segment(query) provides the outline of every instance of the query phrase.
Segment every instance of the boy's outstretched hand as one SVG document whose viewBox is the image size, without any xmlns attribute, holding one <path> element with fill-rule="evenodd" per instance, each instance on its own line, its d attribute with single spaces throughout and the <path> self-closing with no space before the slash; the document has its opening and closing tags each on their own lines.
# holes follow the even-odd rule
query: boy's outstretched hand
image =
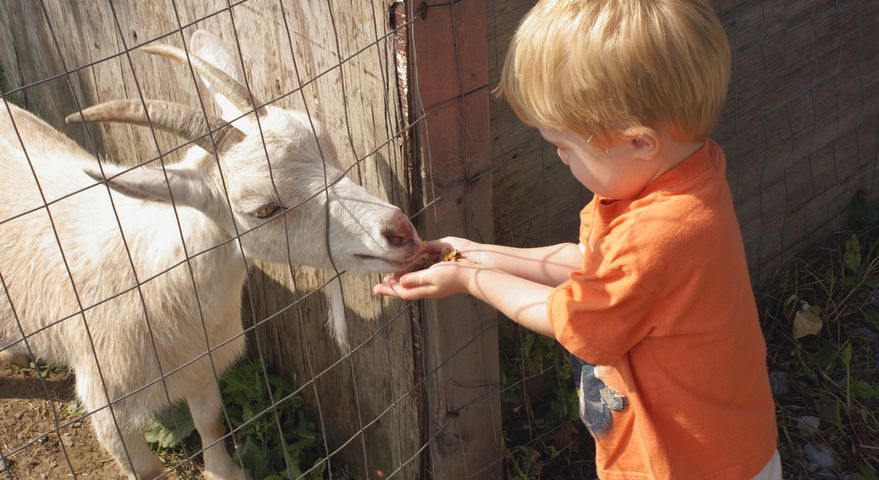
<svg viewBox="0 0 879 480">
<path fill-rule="evenodd" d="M 377 295 L 391 296 L 407 300 L 413 300 L 425 298 L 440 298 L 462 293 L 468 293 L 469 280 L 477 270 L 484 268 L 466 254 L 474 244 L 468 240 L 454 237 L 447 237 L 442 239 L 428 242 L 425 247 L 425 256 L 429 258 L 440 256 L 443 251 L 457 253 L 455 257 L 434 264 L 425 269 L 404 273 L 399 273 L 385 277 L 382 283 L 374 286 L 373 292 Z"/>
<path fill-rule="evenodd" d="M 410 300 L 445 297 L 457 294 L 468 294 L 498 309 L 505 315 L 523 326 L 543 335 L 554 336 L 546 314 L 547 298 L 555 288 L 508 272 L 498 265 L 491 246 L 455 237 L 446 237 L 425 244 L 424 256 L 427 261 L 423 263 L 419 261 L 414 264 L 419 270 L 406 273 L 399 273 L 385 277 L 382 283 L 374 286 L 373 290 L 375 294 Z M 514 249 L 507 256 L 523 258 L 519 250 Z M 559 252 L 559 246 L 552 246 L 548 253 Z M 540 258 L 546 256 L 548 250 L 540 249 Z M 579 254 L 575 245 L 570 245 L 575 254 Z M 536 262 L 541 267 L 546 262 Z"/>
</svg>

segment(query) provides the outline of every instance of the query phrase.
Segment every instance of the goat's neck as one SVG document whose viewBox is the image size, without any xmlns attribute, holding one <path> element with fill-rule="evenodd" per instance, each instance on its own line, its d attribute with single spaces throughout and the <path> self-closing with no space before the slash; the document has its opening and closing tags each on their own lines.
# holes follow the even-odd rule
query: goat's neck
<svg viewBox="0 0 879 480">
<path fill-rule="evenodd" d="M 214 201 L 209 204 L 214 207 L 205 212 L 191 208 L 178 209 L 181 225 L 185 225 L 184 238 L 189 239 L 187 250 L 190 256 L 198 255 L 217 259 L 205 263 L 202 274 L 209 275 L 230 276 L 243 282 L 243 276 L 246 268 L 237 238 L 238 234 L 223 185 L 219 169 L 214 161 L 203 162 L 203 177 Z"/>
<path fill-rule="evenodd" d="M 215 206 L 207 212 L 183 205 L 172 205 L 168 203 L 146 202 L 133 199 L 126 200 L 128 208 L 121 216 L 125 231 L 136 232 L 129 241 L 135 243 L 133 250 L 139 252 L 153 252 L 154 257 L 148 254 L 140 260 L 150 263 L 140 265 L 139 271 L 158 270 L 186 259 L 193 272 L 197 282 L 240 289 L 243 283 L 246 269 L 237 239 L 233 221 L 215 162 L 203 162 L 201 167 L 206 189 L 213 200 L 210 204 Z M 148 264 L 154 263 L 155 269 Z"/>
</svg>

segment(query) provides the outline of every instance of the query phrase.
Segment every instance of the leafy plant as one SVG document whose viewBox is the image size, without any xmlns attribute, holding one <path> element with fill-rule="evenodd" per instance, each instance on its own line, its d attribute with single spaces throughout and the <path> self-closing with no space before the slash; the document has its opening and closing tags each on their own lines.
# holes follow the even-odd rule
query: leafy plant
<svg viewBox="0 0 879 480">
<path fill-rule="evenodd" d="M 254 361 L 245 361 L 227 371 L 220 380 L 226 410 L 235 432 L 235 442 L 239 450 L 232 457 L 242 462 L 252 478 L 259 480 L 276 480 L 286 478 L 299 478 L 321 459 L 323 450 L 321 435 L 304 413 L 301 396 L 294 395 L 295 389 L 287 379 L 270 373 L 264 376 L 261 363 Z M 181 404 L 159 416 L 146 432 L 148 440 L 158 452 L 182 447 L 184 443 L 198 441 L 188 408 Z M 309 472 L 305 478 L 323 478 L 324 463 Z"/>
<path fill-rule="evenodd" d="M 319 459 L 322 448 L 321 436 L 303 411 L 301 397 L 292 393 L 296 390 L 289 381 L 282 377 L 274 375 L 268 375 L 269 386 L 277 404 L 273 409 L 268 394 L 268 389 L 265 383 L 261 365 L 256 362 L 249 362 L 229 371 L 223 378 L 222 387 L 229 415 L 234 426 L 245 425 L 241 431 L 239 444 L 242 460 L 255 478 L 273 479 L 278 478 L 298 478 Z M 309 478 L 321 478 L 323 471 L 323 465 L 310 473 Z"/>
<path fill-rule="evenodd" d="M 524 330 L 509 321 L 501 327 L 502 400 L 504 405 L 505 463 L 506 477 L 518 480 L 527 480 L 543 478 L 593 478 L 595 470 L 592 462 L 594 445 L 591 437 L 579 418 L 579 404 L 574 387 L 568 353 L 553 340 Z"/>
<path fill-rule="evenodd" d="M 29 363 L 27 367 L 22 367 L 12 364 L 9 365 L 16 371 L 24 373 L 34 373 L 43 378 L 47 378 L 51 375 L 67 376 L 70 374 L 70 370 L 66 367 L 50 363 L 39 363 L 32 360 Z"/>
<path fill-rule="evenodd" d="M 830 473 L 853 478 L 875 478 L 874 466 L 879 464 L 879 452 L 873 446 L 879 444 L 879 342 L 879 228 L 879 211 L 862 190 L 852 201 L 850 222 L 854 230 L 840 233 L 831 245 L 813 253 L 810 258 L 796 261 L 779 274 L 772 286 L 758 293 L 767 344 L 770 371 L 786 377 L 789 388 L 786 392 L 776 393 L 777 415 L 781 437 L 779 445 L 785 472 L 795 478 L 815 478 L 817 473 L 806 456 L 804 446 L 809 443 L 821 443 L 833 449 L 836 461 Z M 804 416 L 817 417 L 821 421 L 816 429 L 802 429 L 799 423 Z"/>
<path fill-rule="evenodd" d="M 159 449 L 172 449 L 179 446 L 195 432 L 195 426 L 186 404 L 181 402 L 177 404 L 174 408 L 162 412 L 144 431 L 147 442 L 153 444 Z"/>
</svg>

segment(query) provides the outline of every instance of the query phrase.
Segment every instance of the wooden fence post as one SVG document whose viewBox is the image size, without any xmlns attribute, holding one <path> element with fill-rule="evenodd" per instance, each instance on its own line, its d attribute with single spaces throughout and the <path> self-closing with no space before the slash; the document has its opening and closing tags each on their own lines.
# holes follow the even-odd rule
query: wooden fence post
<svg viewBox="0 0 879 480">
<path fill-rule="evenodd" d="M 414 47 L 411 58 L 415 76 L 413 94 L 418 159 L 423 173 L 423 198 L 427 207 L 418 217 L 426 238 L 457 235 L 488 243 L 493 237 L 492 192 L 490 146 L 488 70 L 486 52 L 485 5 L 483 0 L 463 0 L 431 5 L 427 2 L 412 2 L 411 9 Z M 422 323 L 431 468 L 432 476 L 439 479 L 500 478 L 502 441 L 499 383 L 499 361 L 497 327 L 498 315 L 493 309 L 469 297 L 461 297 L 424 302 Z"/>
</svg>

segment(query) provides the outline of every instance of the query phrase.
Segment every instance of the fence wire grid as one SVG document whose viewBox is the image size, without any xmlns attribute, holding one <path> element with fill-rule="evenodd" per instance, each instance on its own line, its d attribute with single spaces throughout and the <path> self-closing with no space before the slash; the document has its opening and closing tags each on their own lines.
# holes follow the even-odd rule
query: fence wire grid
<svg viewBox="0 0 879 480">
<path fill-rule="evenodd" d="M 22 348 L 34 362 L 24 369 L 4 366 L 0 414 L 8 425 L 0 442 L 0 467 L 8 478 L 116 477 L 120 470 L 87 428 L 96 415 L 110 414 L 115 435 L 127 438 L 132 420 L 118 414 L 122 404 L 158 387 L 169 412 L 162 427 L 180 443 L 173 447 L 153 446 L 164 463 L 160 477 L 201 475 L 203 456 L 213 447 L 227 448 L 236 462 L 253 474 L 267 466 L 254 464 L 250 449 L 257 435 L 278 437 L 279 449 L 268 453 L 283 462 L 276 474 L 286 478 L 423 478 L 432 474 L 431 450 L 439 437 L 448 436 L 447 424 L 427 415 L 426 385 L 461 353 L 494 329 L 496 319 L 432 364 L 424 364 L 419 305 L 373 298 L 369 287 L 381 279 L 376 273 L 363 280 L 335 267 L 327 271 L 304 267 L 289 257 L 291 237 L 285 238 L 288 261 L 269 265 L 245 254 L 239 244 L 272 220 L 245 229 L 233 223 L 234 235 L 210 246 L 193 246 L 169 177 L 192 144 L 209 145 L 216 152 L 223 127 L 212 126 L 199 137 L 183 142 L 155 128 L 149 114 L 144 129 L 116 124 L 65 126 L 63 117 L 110 99 L 173 100 L 198 109 L 206 120 L 217 111 L 200 82 L 192 60 L 190 33 L 202 28 L 220 36 L 242 75 L 249 99 L 269 98 L 227 121 L 233 123 L 270 105 L 304 112 L 323 159 L 323 189 L 284 210 L 296 210 L 322 195 L 328 218 L 331 190 L 342 178 L 329 178 L 323 149 L 338 148 L 343 173 L 381 198 L 402 208 L 421 232 L 442 192 L 431 187 L 430 177 L 421 178 L 407 151 L 432 112 L 409 110 L 407 58 L 416 18 L 426 11 L 411 5 L 355 2 L 217 1 L 197 5 L 173 0 L 139 3 L 111 0 L 82 3 L 42 1 L 3 3 L 0 88 L 7 117 L 41 198 L 40 205 L 3 215 L 0 228 L 11 228 L 38 214 L 49 218 L 54 244 L 77 302 L 75 310 L 31 329 L 16 301 L 18 285 L 0 268 L 6 307 L 3 321 L 15 322 L 18 335 L 1 346 L 6 354 Z M 83 298 L 78 274 L 53 212 L 96 188 L 144 168 L 159 169 L 169 190 L 182 254 L 179 259 L 145 273 L 138 262 L 137 238 L 126 238 L 126 213 L 108 198 L 134 282 L 100 298 Z M 99 354 L 87 319 L 128 295 L 136 295 L 150 337 L 138 355 L 158 366 L 158 375 L 119 395 L 110 393 L 105 376 L 128 372 Z M 195 302 L 201 334 L 199 352 L 166 370 L 162 364 L 157 337 L 149 306 L 150 285 L 184 271 Z M 32 112 L 66 134 L 99 160 L 102 182 L 61 192 L 44 190 L 39 146 L 32 145 L 12 104 Z M 208 286 L 198 280 L 200 262 L 235 248 L 246 271 L 242 304 L 244 328 L 218 342 L 208 340 L 215 323 L 211 306 L 202 304 Z M 101 405 L 90 409 L 76 403 L 70 370 L 40 362 L 52 356 L 30 345 L 68 322 L 81 322 L 103 388 Z M 212 384 L 223 390 L 223 433 L 206 446 L 198 443 L 172 384 L 175 378 L 206 359 Z M 236 378 L 226 379 L 214 356 L 247 337 L 249 358 L 258 366 L 250 388 L 266 402 L 243 415 L 241 409 L 255 406 L 232 403 Z M 340 298 L 348 322 L 350 349 L 336 345 L 325 325 L 332 298 Z M 150 64 L 142 47 L 167 43 L 185 50 L 188 60 L 178 65 Z M 308 419 L 293 426 L 312 426 L 318 453 L 310 458 L 295 446 L 303 440 L 289 434 L 289 415 L 306 415 Z M 119 461 L 125 468 L 136 468 L 136 447 L 123 440 Z M 454 455 L 466 460 L 469 448 L 461 435 L 452 435 L 458 446 Z M 256 116 L 264 158 L 271 158 L 260 117 Z M 313 118 L 319 118 L 332 143 L 324 144 Z M 473 478 L 500 464 L 474 465 Z M 233 207 L 224 182 L 225 210 Z M 451 12 L 454 2 L 430 7 Z M 418 104 L 417 83 L 413 83 L 413 104 Z M 292 403 L 306 413 L 286 410 Z M 270 177 L 278 199 L 277 178 Z M 411 191 L 424 183 L 424 193 Z M 279 387 L 285 380 L 296 387 Z"/>
<path fill-rule="evenodd" d="M 226 447 L 235 461 L 253 473 L 254 428 L 278 439 L 281 478 L 500 478 L 503 473 L 579 478 L 592 467 L 587 434 L 569 413 L 571 386 L 563 353 L 469 300 L 436 307 L 373 298 L 370 287 L 381 275 L 357 278 L 342 269 L 316 270 L 288 260 L 274 265 L 244 255 L 238 242 L 266 224 L 243 230 L 214 245 L 192 249 L 174 205 L 175 222 L 183 253 L 178 260 L 138 277 L 136 252 L 123 249 L 136 282 L 104 298 L 84 300 L 76 293 L 76 310 L 26 332 L 2 263 L 0 275 L 6 305 L 1 322 L 14 322 L 20 342 L 32 358 L 42 358 L 28 343 L 66 322 L 79 321 L 125 295 L 137 295 L 151 337 L 141 353 L 159 365 L 159 376 L 116 398 L 104 386 L 102 406 L 84 411 L 76 404 L 70 372 L 38 365 L 0 370 L 0 469 L 8 478 L 115 477 L 120 470 L 87 429 L 91 417 L 107 410 L 120 431 L 115 405 L 157 386 L 169 410 L 177 405 L 167 380 L 207 358 L 212 382 L 224 391 L 223 434 L 207 446 L 190 439 L 171 449 L 154 446 L 163 462 L 161 477 L 201 475 L 203 453 L 212 446 Z M 146 167 L 170 171 L 194 142 L 206 139 L 215 149 L 220 127 L 185 142 L 150 127 L 64 125 L 64 116 L 115 98 L 174 100 L 216 116 L 192 65 L 147 60 L 142 46 L 165 43 L 189 50 L 191 33 L 200 28 L 219 34 L 243 72 L 248 96 L 267 100 L 240 115 L 244 117 L 269 104 L 305 112 L 311 134 L 318 138 L 317 118 L 338 152 L 343 174 L 404 211 L 423 237 L 452 234 L 521 247 L 576 240 L 577 212 L 591 197 L 569 176 L 536 132 L 526 130 L 502 103 L 491 101 L 490 117 L 482 116 L 516 24 L 534 2 L 519 0 L 429 2 L 240 0 L 207 2 L 98 0 L 87 2 L 18 0 L 0 4 L 0 87 L 4 117 L 12 118 L 12 103 L 38 115 L 95 156 L 124 164 L 106 180 Z M 757 284 L 784 260 L 828 233 L 856 188 L 872 188 L 876 180 L 879 97 L 877 84 L 879 3 L 867 1 L 714 1 L 730 38 L 735 63 L 727 109 L 714 135 L 731 157 L 730 178 Z M 144 292 L 154 281 L 184 270 L 196 300 L 202 345 L 196 355 L 163 371 Z M 225 248 L 238 248 L 246 271 L 242 304 L 244 328 L 219 343 L 207 341 L 212 324 L 200 300 L 196 263 Z M 263 401 L 245 416 L 212 357 L 245 336 L 256 374 L 249 385 Z M 51 212 L 99 184 L 62 192 L 40 192 L 41 204 L 0 218 L 0 230 L 32 215 Z M 328 306 L 338 291 L 347 320 L 350 349 L 339 349 L 326 327 Z M 292 403 L 308 418 L 292 425 L 313 427 L 315 455 L 303 454 L 289 430 Z M 77 279 L 53 222 L 53 246 L 64 259 L 64 276 L 76 292 Z M 323 150 L 323 189 L 286 210 L 299 208 L 318 196 L 328 199 L 339 178 L 328 178 Z M 29 144 L 16 129 L 16 138 L 38 186 L 42 171 L 28 154 Z M 166 428 L 180 438 L 187 438 L 188 420 L 172 414 Z M 472 41 L 481 34 L 489 40 L 481 61 Z M 114 204 L 111 213 L 122 237 L 126 220 Z M 552 448 L 558 464 L 533 464 Z M 103 381 L 106 366 L 92 347 L 91 354 Z M 444 85 L 428 77 L 445 70 Z M 467 311 L 466 327 L 451 326 Z M 263 155 L 271 156 L 260 128 Z M 123 463 L 133 462 L 126 446 Z"/>
</svg>

